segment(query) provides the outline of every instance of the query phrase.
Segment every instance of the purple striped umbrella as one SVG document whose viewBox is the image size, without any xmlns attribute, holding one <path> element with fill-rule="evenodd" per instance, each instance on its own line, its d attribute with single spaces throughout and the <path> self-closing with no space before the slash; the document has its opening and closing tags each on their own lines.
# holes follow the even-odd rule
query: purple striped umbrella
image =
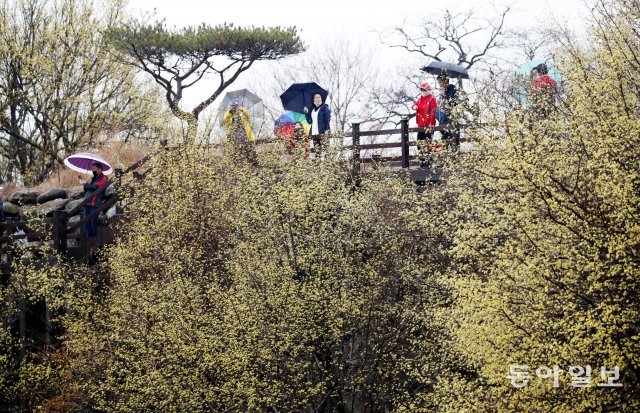
<svg viewBox="0 0 640 413">
<path fill-rule="evenodd" d="M 102 165 L 103 173 L 107 175 L 111 173 L 113 169 L 106 160 L 99 156 L 94 154 L 81 152 L 82 153 L 77 153 L 68 157 L 64 160 L 64 164 L 68 167 L 75 171 L 86 174 L 91 174 L 92 170 L 91 168 L 93 163 L 98 162 Z"/>
</svg>

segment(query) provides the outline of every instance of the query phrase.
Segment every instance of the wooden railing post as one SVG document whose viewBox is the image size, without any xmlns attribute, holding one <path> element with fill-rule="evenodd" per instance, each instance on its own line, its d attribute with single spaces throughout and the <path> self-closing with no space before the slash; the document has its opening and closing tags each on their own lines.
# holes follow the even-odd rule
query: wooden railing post
<svg viewBox="0 0 640 413">
<path fill-rule="evenodd" d="M 122 168 L 116 168 L 114 169 L 115 173 L 115 177 L 117 178 L 117 184 L 118 188 L 120 188 L 122 184 L 122 177 L 124 173 L 124 172 Z"/>
<path fill-rule="evenodd" d="M 115 173 L 117 180 L 117 191 L 119 192 L 123 190 L 122 183 L 122 178 L 124 174 L 124 170 L 121 168 L 117 168 L 115 169 Z M 123 212 L 122 208 L 119 203 L 116 206 L 116 213 L 121 213 Z"/>
<path fill-rule="evenodd" d="M 409 131 L 409 119 L 404 117 L 401 121 L 401 141 L 402 147 L 401 145 L 402 161 L 402 168 L 409 168 L 409 134 L 408 129 Z"/>
<path fill-rule="evenodd" d="M 54 221 L 53 230 L 53 234 L 54 248 L 59 251 L 63 253 L 67 252 L 67 215 L 66 211 L 63 210 L 59 211 L 55 211 L 53 214 Z"/>
<path fill-rule="evenodd" d="M 360 169 L 360 123 L 352 123 L 352 158 L 353 166 L 354 170 L 359 171 Z"/>
</svg>

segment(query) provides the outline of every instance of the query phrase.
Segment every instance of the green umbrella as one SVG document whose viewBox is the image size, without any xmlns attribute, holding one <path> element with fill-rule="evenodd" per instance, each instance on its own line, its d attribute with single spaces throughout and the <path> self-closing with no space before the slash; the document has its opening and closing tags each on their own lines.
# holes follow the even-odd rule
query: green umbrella
<svg viewBox="0 0 640 413">
<path fill-rule="evenodd" d="M 522 105 L 527 106 L 530 104 L 527 91 L 531 81 L 531 71 L 536 68 L 541 64 L 546 64 L 548 71 L 547 75 L 557 82 L 559 87 L 560 87 L 562 80 L 561 74 L 554 68 L 548 60 L 528 60 L 519 67 L 515 74 L 513 93 L 515 97 L 519 100 Z"/>
<path fill-rule="evenodd" d="M 528 60 L 517 70 L 516 75 L 520 77 L 525 77 L 526 79 L 530 79 L 530 75 L 532 70 L 541 64 L 545 64 L 548 69 L 548 75 L 553 79 L 560 85 L 562 80 L 561 75 L 550 63 L 549 61 L 541 60 Z"/>
</svg>

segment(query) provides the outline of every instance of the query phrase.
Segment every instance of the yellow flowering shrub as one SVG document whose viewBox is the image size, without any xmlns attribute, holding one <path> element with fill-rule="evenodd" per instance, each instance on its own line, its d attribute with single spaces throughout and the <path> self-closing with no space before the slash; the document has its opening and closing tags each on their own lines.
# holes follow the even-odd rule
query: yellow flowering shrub
<svg viewBox="0 0 640 413">
<path fill-rule="evenodd" d="M 136 188 L 128 210 L 131 217 L 124 238 L 107 253 L 110 278 L 108 294 L 90 311 L 70 320 L 66 345 L 73 356 L 72 371 L 82 373 L 77 384 L 94 408 L 111 411 L 224 411 L 236 408 L 240 411 L 378 411 L 396 408 L 414 412 L 413 401 L 431 409 L 438 404 L 436 385 L 440 377 L 458 374 L 450 360 L 440 313 L 449 304 L 450 292 L 436 277 L 445 269 L 442 244 L 446 224 L 436 217 L 429 217 L 431 205 L 442 193 L 417 195 L 409 182 L 384 169 L 362 180 L 359 187 L 354 183 L 350 165 L 331 150 L 323 160 L 304 160 L 301 152 L 295 161 L 283 162 L 283 150 L 260 150 L 258 168 L 237 148 L 229 146 L 214 154 L 200 147 L 186 145 L 153 157 L 153 172 Z"/>
<path fill-rule="evenodd" d="M 457 350 L 467 357 L 480 376 L 459 389 L 462 395 L 450 411 L 552 411 L 557 412 L 636 411 L 640 410 L 639 350 L 640 228 L 638 224 L 640 200 L 640 72 L 638 27 L 640 8 L 636 2 L 599 2 L 593 9 L 596 22 L 588 47 L 578 47 L 573 39 L 559 35 L 564 44 L 557 54 L 556 63 L 565 77 L 560 103 L 546 116 L 534 110 L 501 112 L 494 107 L 492 120 L 501 125 L 490 134 L 474 131 L 481 150 L 463 160 L 448 189 L 458 195 L 457 205 L 447 217 L 455 225 L 449 285 L 456 290 L 456 303 L 450 316 Z M 528 383 L 520 388 L 511 383 L 510 367 L 518 365 L 528 366 Z M 604 386 L 612 374 L 601 370 L 618 370 L 620 387 Z M 588 387 L 581 388 L 578 375 L 589 366 Z M 552 367 L 559 369 L 556 384 Z"/>
<path fill-rule="evenodd" d="M 23 297 L 50 302 L 64 326 L 58 353 L 32 352 L 20 367 L 12 364 L 19 347 L 11 331 L 1 330 L 0 341 L 8 350 L 0 354 L 0 365 L 9 372 L 0 376 L 0 390 L 29 396 L 31 409 L 48 410 L 64 405 L 91 411 L 136 411 L 513 412 L 634 412 L 640 410 L 639 360 L 640 270 L 640 70 L 637 2 L 602 0 L 594 4 L 594 23 L 587 46 L 560 32 L 555 35 L 563 44 L 553 62 L 565 77 L 557 104 L 541 112 L 538 107 L 509 110 L 480 95 L 473 112 L 492 127 L 467 130 L 478 150 L 448 159 L 442 184 L 415 190 L 406 174 L 383 168 L 357 178 L 338 150 L 327 148 L 322 161 L 315 155 L 305 161 L 302 149 L 290 156 L 282 148 L 261 146 L 253 157 L 245 147 L 186 144 L 171 150 L 158 149 L 151 157 L 151 172 L 126 196 L 127 218 L 117 243 L 105 251 L 102 264 L 95 267 L 34 266 L 2 285 L 2 317 L 14 316 Z M 622 386 L 606 387 L 610 379 Z"/>
</svg>

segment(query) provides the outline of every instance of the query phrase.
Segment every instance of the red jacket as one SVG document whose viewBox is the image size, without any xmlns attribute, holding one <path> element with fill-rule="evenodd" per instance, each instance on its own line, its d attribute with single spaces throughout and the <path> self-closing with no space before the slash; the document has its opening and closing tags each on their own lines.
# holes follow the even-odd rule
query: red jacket
<svg viewBox="0 0 640 413">
<path fill-rule="evenodd" d="M 557 87 L 557 82 L 549 76 L 548 75 L 544 75 L 532 81 L 532 86 L 536 89 L 550 89 L 554 91 Z"/>
<path fill-rule="evenodd" d="M 436 98 L 431 94 L 426 96 L 422 96 L 416 101 L 414 105 L 414 109 L 416 109 L 416 118 L 418 127 L 426 127 L 435 126 L 436 121 L 435 112 L 436 114 L 437 103 Z"/>
<path fill-rule="evenodd" d="M 107 182 L 107 178 L 104 174 L 100 173 L 98 176 L 93 177 L 90 183 L 84 185 L 85 194 L 85 198 L 89 197 L 102 186 Z M 104 190 L 102 193 L 93 197 L 91 202 L 91 206 L 100 206 L 104 198 Z M 86 206 L 90 206 L 87 203 Z"/>
</svg>

